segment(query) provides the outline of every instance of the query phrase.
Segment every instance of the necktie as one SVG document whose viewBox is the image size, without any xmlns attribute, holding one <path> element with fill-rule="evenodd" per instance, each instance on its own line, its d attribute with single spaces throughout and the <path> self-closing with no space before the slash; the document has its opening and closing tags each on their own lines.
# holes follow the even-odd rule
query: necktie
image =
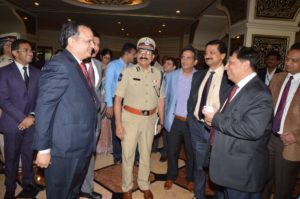
<svg viewBox="0 0 300 199">
<path fill-rule="evenodd" d="M 29 81 L 29 77 L 27 71 L 27 67 L 24 66 L 23 68 L 24 72 L 24 80 L 26 87 L 27 89 L 28 87 Z"/>
<path fill-rule="evenodd" d="M 205 86 L 204 86 L 201 98 L 200 107 L 199 105 L 198 115 L 199 119 L 205 118 L 204 117 L 204 116 L 202 112 L 202 110 L 206 103 L 208 94 L 212 80 L 213 76 L 215 73 L 213 70 L 210 74 L 210 75 L 207 80 Z"/>
<path fill-rule="evenodd" d="M 221 111 L 221 113 L 223 113 L 230 102 L 232 98 L 235 94 L 238 88 L 239 88 L 236 84 L 231 91 L 230 94 L 227 99 Z"/>
<path fill-rule="evenodd" d="M 95 86 L 95 75 L 93 67 L 91 62 L 89 63 L 88 74 L 90 79 L 93 86 L 94 88 Z"/>
<path fill-rule="evenodd" d="M 81 61 L 80 66 L 82 71 L 84 75 L 89 87 L 89 91 L 91 95 L 92 96 L 95 103 L 96 103 L 96 100 L 94 94 L 93 87 L 88 74 L 85 64 L 82 62 Z"/>
<path fill-rule="evenodd" d="M 92 84 L 89 77 L 85 64 L 82 62 L 80 65 L 82 71 L 88 84 L 90 88 L 92 88 Z"/>
<path fill-rule="evenodd" d="M 280 131 L 280 126 L 283 113 L 286 103 L 286 101 L 290 87 L 293 76 L 290 76 L 289 80 L 288 80 L 282 93 L 282 95 L 274 118 L 273 123 L 272 129 L 274 133 L 276 133 Z"/>
<path fill-rule="evenodd" d="M 236 84 L 231 91 L 230 94 L 227 99 L 221 111 L 221 113 L 223 113 L 228 105 L 235 94 L 238 88 L 239 88 Z M 213 128 L 211 128 L 210 132 L 210 136 L 209 140 L 211 145 L 214 143 L 215 133 L 215 129 Z"/>
</svg>

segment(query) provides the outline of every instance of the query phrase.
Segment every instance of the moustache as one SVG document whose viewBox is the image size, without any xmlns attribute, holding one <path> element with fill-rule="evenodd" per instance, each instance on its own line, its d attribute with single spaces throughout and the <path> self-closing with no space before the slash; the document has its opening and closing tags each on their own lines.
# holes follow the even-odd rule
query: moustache
<svg viewBox="0 0 300 199">
<path fill-rule="evenodd" d="M 205 60 L 212 60 L 212 58 L 205 58 Z"/>
<path fill-rule="evenodd" d="M 148 58 L 146 57 L 141 57 L 138 59 L 142 60 L 143 59 L 148 60 Z"/>
</svg>

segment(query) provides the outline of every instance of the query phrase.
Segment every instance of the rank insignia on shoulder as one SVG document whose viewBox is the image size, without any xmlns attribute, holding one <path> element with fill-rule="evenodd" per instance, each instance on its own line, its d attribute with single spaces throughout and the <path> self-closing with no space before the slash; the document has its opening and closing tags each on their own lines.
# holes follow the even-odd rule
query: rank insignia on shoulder
<svg viewBox="0 0 300 199">
<path fill-rule="evenodd" d="M 141 71 L 140 70 L 140 67 L 138 65 L 136 68 L 137 72 Z"/>
<path fill-rule="evenodd" d="M 121 81 L 122 79 L 123 74 L 121 72 L 118 79 L 118 81 Z"/>
</svg>

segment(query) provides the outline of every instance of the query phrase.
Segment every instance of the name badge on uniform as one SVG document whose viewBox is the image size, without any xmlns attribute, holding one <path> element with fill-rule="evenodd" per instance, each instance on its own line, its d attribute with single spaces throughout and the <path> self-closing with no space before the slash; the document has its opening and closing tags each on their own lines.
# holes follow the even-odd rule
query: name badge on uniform
<svg viewBox="0 0 300 199">
<path fill-rule="evenodd" d="M 139 78 L 133 78 L 133 80 L 137 81 L 141 81 L 141 79 Z"/>
</svg>

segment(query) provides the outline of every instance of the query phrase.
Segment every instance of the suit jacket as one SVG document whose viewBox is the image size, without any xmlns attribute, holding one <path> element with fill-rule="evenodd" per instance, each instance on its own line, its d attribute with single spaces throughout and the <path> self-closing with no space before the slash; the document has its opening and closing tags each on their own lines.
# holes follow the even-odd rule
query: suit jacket
<svg viewBox="0 0 300 199">
<path fill-rule="evenodd" d="M 177 101 L 178 93 L 178 85 L 180 82 L 178 81 L 180 73 L 182 73 L 182 69 L 179 69 L 165 75 L 165 79 L 166 83 L 165 90 L 166 97 L 165 98 L 165 119 L 164 126 L 169 133 L 175 117 L 175 113 Z M 189 92 L 191 91 L 187 91 L 185 92 Z"/>
<path fill-rule="evenodd" d="M 39 90 L 36 108 L 35 110 L 36 116 L 36 132 L 34 138 L 33 148 L 38 151 L 47 149 L 51 149 L 51 155 L 53 156 L 65 158 L 77 158 L 90 156 L 95 147 L 93 143 L 95 142 L 96 115 L 99 104 L 98 98 L 96 96 L 94 89 L 90 89 L 78 63 L 74 57 L 68 50 L 64 50 L 62 53 L 52 58 L 43 68 L 39 83 Z"/>
<path fill-rule="evenodd" d="M 258 75 L 263 82 L 265 82 L 265 81 L 267 70 L 266 66 L 265 68 L 259 69 L 257 72 Z M 281 72 L 283 71 L 281 69 L 277 67 L 275 71 L 275 74 Z"/>
<path fill-rule="evenodd" d="M 188 101 L 188 114 L 187 116 L 188 120 L 192 119 L 194 116 L 194 112 L 198 98 L 198 94 L 200 86 L 205 76 L 208 71 L 208 69 L 203 69 L 205 70 L 201 70 L 194 73 L 191 88 L 190 95 Z M 230 92 L 233 85 L 233 83 L 229 80 L 228 79 L 227 74 L 225 71 L 224 73 L 221 84 L 220 92 L 219 96 L 220 104 L 223 104 L 225 101 Z"/>
<path fill-rule="evenodd" d="M 36 103 L 37 93 L 38 81 L 40 74 L 39 70 L 30 65 L 29 66 L 29 82 L 28 89 L 26 88 L 25 83 L 19 70 L 14 61 L 12 63 L 0 69 L 0 106 L 3 112 L 0 118 L 0 128 L 1 132 L 8 133 L 19 132 L 18 126 L 32 111 L 33 113 Z M 30 128 L 26 130 L 33 130 Z"/>
<path fill-rule="evenodd" d="M 283 131 L 286 132 L 293 133 L 296 138 L 297 142 L 293 144 L 288 145 L 283 147 L 283 156 L 286 160 L 293 161 L 300 161 L 300 124 L 299 126 L 300 120 L 300 87 L 298 87 L 294 96 L 292 100 L 285 119 Z M 276 105 L 280 92 L 280 88 L 281 88 L 288 73 L 284 72 L 277 74 L 273 77 L 270 85 L 270 89 L 273 97 L 274 102 L 274 108 Z"/>
<path fill-rule="evenodd" d="M 254 76 L 237 94 L 227 106 L 223 113 L 217 112 L 213 118 L 212 125 L 215 129 L 215 140 L 212 148 L 210 162 L 209 172 L 211 180 L 215 183 L 222 186 L 246 192 L 258 192 L 262 190 L 265 184 L 268 174 L 268 161 L 269 161 L 267 144 L 271 134 L 273 112 L 272 103 L 272 96 L 267 86 L 260 80 L 258 76 Z"/>
</svg>

